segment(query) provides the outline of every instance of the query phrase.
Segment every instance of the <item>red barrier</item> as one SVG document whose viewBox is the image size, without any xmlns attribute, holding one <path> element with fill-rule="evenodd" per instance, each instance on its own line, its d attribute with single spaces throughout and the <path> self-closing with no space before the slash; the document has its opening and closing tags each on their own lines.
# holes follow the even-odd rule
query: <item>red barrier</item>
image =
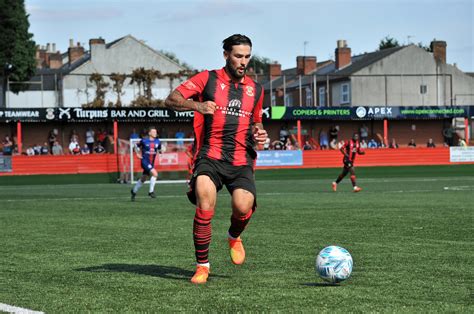
<svg viewBox="0 0 474 314">
<path fill-rule="evenodd" d="M 57 156 L 13 156 L 12 163 L 13 172 L 0 173 L 0 175 L 29 175 L 52 174 L 82 174 L 103 173 L 118 172 L 116 155 L 110 154 L 92 155 L 81 155 L 75 156 L 71 155 Z"/>
<path fill-rule="evenodd" d="M 75 156 L 70 155 L 60 156 L 13 156 L 12 161 L 13 172 L 0 173 L 0 175 L 27 175 L 50 174 L 85 174 L 118 172 L 117 156 L 113 154 L 93 155 Z M 421 165 L 443 165 L 454 164 L 449 161 L 449 148 L 402 148 L 398 149 L 367 149 L 365 155 L 358 155 L 355 162 L 355 166 L 398 166 Z M 342 167 L 342 155 L 339 151 L 327 150 L 323 151 L 319 150 L 315 151 L 303 151 L 303 166 L 283 167 L 257 167 L 260 169 L 283 168 L 321 168 Z M 157 171 L 182 171 L 187 170 L 185 160 L 185 154 L 181 153 L 176 155 L 179 161 L 177 165 L 175 164 L 167 166 L 157 166 Z M 139 159 L 135 159 L 135 171 L 141 171 Z"/>
</svg>

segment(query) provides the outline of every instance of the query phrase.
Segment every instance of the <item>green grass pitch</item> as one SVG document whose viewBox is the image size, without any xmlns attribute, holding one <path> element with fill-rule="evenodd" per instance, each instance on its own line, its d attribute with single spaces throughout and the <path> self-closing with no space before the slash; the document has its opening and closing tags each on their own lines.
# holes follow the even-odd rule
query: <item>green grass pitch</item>
<svg viewBox="0 0 474 314">
<path fill-rule="evenodd" d="M 174 312 L 179 311 L 234 312 L 316 312 L 321 311 L 356 312 L 425 312 L 430 311 L 473 312 L 473 269 L 474 166 L 368 168 L 357 168 L 359 185 L 364 189 L 361 193 L 352 193 L 348 177 L 341 183 L 336 194 L 329 187 L 341 169 L 257 171 L 258 208 L 243 236 L 248 261 L 240 267 L 231 264 L 228 254 L 226 236 L 230 214 L 230 199 L 226 190 L 220 193 L 213 226 L 213 241 L 211 245 L 211 277 L 207 285 L 193 286 L 189 281 L 194 269 L 194 255 L 192 239 L 192 221 L 195 208 L 185 199 L 185 184 L 157 185 L 157 200 L 146 197 L 148 186 L 142 188 L 135 203 L 130 203 L 130 186 L 116 184 L 24 185 L 0 186 L 0 303 L 51 313 L 82 312 Z M 327 285 L 315 275 L 314 265 L 317 252 L 327 245 L 339 245 L 348 249 L 354 258 L 354 270 L 350 279 L 337 286 Z"/>
</svg>

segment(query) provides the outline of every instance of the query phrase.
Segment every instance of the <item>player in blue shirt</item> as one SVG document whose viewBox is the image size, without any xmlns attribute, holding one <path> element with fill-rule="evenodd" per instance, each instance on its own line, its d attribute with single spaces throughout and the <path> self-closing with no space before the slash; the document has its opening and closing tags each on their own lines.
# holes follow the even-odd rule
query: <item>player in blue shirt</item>
<svg viewBox="0 0 474 314">
<path fill-rule="evenodd" d="M 148 194 L 151 198 L 155 198 L 154 187 L 157 179 L 158 173 L 154 167 L 156 155 L 161 152 L 161 145 L 160 141 L 157 137 L 157 129 L 154 127 L 149 127 L 148 132 L 148 138 L 144 138 L 137 144 L 136 153 L 138 158 L 141 159 L 141 165 L 143 170 L 143 174 L 131 191 L 131 200 L 134 201 L 137 193 L 146 180 L 147 176 L 151 176 L 150 181 L 149 193 Z"/>
</svg>

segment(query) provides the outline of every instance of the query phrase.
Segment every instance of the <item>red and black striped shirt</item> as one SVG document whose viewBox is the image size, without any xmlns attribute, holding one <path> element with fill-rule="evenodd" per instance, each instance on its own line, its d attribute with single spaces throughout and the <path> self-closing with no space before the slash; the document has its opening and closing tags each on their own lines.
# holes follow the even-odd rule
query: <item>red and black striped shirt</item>
<svg viewBox="0 0 474 314">
<path fill-rule="evenodd" d="M 255 144 L 252 132 L 252 125 L 262 122 L 263 87 L 246 75 L 241 82 L 235 83 L 230 79 L 224 68 L 219 70 L 204 71 L 196 75 L 180 85 L 177 89 L 186 99 L 191 98 L 199 102 L 210 101 L 216 102 L 217 108 L 213 115 L 205 115 L 195 112 L 194 125 L 196 152 L 195 158 L 204 157 L 228 162 L 235 166 L 249 165 L 253 166 L 256 155 L 254 148 Z"/>
<path fill-rule="evenodd" d="M 355 158 L 357 153 L 361 154 L 362 150 L 362 149 L 358 140 L 356 141 L 352 139 L 351 140 L 344 144 L 344 146 L 340 149 L 344 150 L 349 157 L 350 162 L 354 162 Z M 344 159 L 346 158 L 345 156 Z"/>
</svg>

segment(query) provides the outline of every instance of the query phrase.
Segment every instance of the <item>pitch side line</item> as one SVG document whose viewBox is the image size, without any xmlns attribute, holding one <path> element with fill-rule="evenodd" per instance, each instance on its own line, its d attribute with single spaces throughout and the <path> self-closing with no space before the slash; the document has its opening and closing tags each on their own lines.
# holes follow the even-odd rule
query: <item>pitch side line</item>
<svg viewBox="0 0 474 314">
<path fill-rule="evenodd" d="M 24 308 L 12 306 L 7 304 L 0 303 L 0 311 L 3 311 L 8 313 L 23 314 L 44 314 L 44 312 L 36 311 Z"/>
</svg>

